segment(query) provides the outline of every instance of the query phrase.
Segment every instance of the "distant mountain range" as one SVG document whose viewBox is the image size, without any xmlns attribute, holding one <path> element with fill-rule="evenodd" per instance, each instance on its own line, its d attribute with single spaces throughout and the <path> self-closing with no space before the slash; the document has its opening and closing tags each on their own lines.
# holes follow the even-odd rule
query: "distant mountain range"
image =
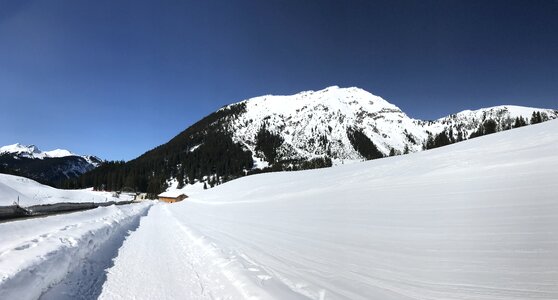
<svg viewBox="0 0 558 300">
<path fill-rule="evenodd" d="M 59 149 L 48 151 L 42 151 L 34 145 L 25 146 L 18 143 L 16 144 L 0 147 L 0 173 L 9 173 L 24 176 L 51 185 L 59 185 L 66 180 L 76 178 L 88 171 L 92 170 L 101 164 L 102 160 L 94 156 L 77 155 L 67 150 Z"/>
<path fill-rule="evenodd" d="M 207 116 L 182 132 L 168 142 L 127 163 L 115 162 L 107 163 L 67 183 L 65 187 L 103 187 L 113 190 L 125 187 L 155 193 L 165 190 L 171 181 L 178 182 L 178 186 L 199 181 L 206 181 L 209 186 L 241 176 L 264 171 L 291 170 L 325 167 L 424 150 L 468 139 L 473 137 L 557 118 L 558 111 L 554 110 L 506 105 L 459 112 L 436 120 L 427 121 L 410 118 L 396 106 L 379 97 L 359 88 L 342 88 L 333 86 L 319 91 L 307 91 L 287 96 L 276 96 L 270 95 L 253 98 L 226 106 Z"/>
</svg>

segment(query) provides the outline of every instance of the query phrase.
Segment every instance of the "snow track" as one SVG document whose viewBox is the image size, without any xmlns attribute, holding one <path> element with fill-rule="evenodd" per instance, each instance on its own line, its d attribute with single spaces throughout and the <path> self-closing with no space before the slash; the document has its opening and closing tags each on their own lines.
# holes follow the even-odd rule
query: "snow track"
<svg viewBox="0 0 558 300">
<path fill-rule="evenodd" d="M 106 277 L 105 269 L 112 265 L 112 258 L 116 256 L 118 249 L 130 231 L 137 228 L 140 218 L 146 214 L 150 207 L 150 202 L 132 205 L 103 207 L 84 212 L 0 224 L 0 234 L 2 238 L 0 245 L 0 299 L 36 299 L 40 297 L 44 299 L 74 299 L 78 296 L 82 299 L 92 299 L 96 298 Z"/>
<path fill-rule="evenodd" d="M 258 268 L 242 257 L 230 253 L 224 252 L 208 239 L 197 234 L 177 220 L 165 203 L 153 207 L 146 218 L 142 219 L 138 230 L 126 240 L 115 262 L 115 267 L 109 269 L 107 281 L 104 286 L 100 299 L 263 299 L 271 298 L 270 292 L 291 299 L 302 298 L 287 288 L 280 282 L 271 278 L 265 271 Z M 138 243 L 142 243 L 143 247 L 137 247 Z"/>
</svg>

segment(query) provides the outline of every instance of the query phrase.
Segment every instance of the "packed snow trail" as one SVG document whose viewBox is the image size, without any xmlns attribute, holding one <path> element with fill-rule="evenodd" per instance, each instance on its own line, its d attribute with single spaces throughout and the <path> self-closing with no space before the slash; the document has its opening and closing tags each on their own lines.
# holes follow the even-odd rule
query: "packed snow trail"
<svg viewBox="0 0 558 300">
<path fill-rule="evenodd" d="M 86 211 L 35 219 L 16 221 L 0 224 L 0 299 L 16 299 L 20 300 L 31 299 L 74 299 L 78 296 L 82 299 L 94 299 L 100 292 L 105 276 L 105 268 L 112 266 L 112 260 L 129 231 L 136 228 L 141 217 L 147 213 L 151 203 L 142 203 L 129 205 L 102 207 Z"/>
<path fill-rule="evenodd" d="M 257 283 L 252 282 L 245 273 L 248 262 L 239 257 L 222 252 L 207 240 L 198 236 L 176 219 L 167 205 L 154 205 L 146 218 L 141 219 L 140 228 L 126 240 L 118 255 L 118 267 L 110 269 L 100 299 L 256 299 L 269 298 L 273 295 L 294 299 L 301 298 L 277 281 L 270 282 L 267 290 Z M 253 268 L 249 271 L 261 281 L 266 280 L 271 277 Z"/>
<path fill-rule="evenodd" d="M 329 169 L 276 173 L 245 177 L 197 194 L 180 203 L 156 205 L 134 234 L 126 241 L 109 273 L 100 298 L 122 298 L 151 299 L 155 297 L 201 299 L 212 298 L 265 298 L 287 299 L 301 296 L 317 299 L 558 299 L 558 120 L 487 136 L 429 151 Z"/>
</svg>

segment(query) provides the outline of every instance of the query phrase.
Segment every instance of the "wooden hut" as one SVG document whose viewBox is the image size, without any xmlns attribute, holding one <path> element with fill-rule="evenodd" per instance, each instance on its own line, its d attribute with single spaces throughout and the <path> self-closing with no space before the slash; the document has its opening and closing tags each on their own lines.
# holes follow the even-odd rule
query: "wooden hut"
<svg viewBox="0 0 558 300">
<path fill-rule="evenodd" d="M 163 202 L 172 203 L 181 201 L 189 197 L 181 191 L 168 191 L 158 195 L 159 200 Z"/>
</svg>

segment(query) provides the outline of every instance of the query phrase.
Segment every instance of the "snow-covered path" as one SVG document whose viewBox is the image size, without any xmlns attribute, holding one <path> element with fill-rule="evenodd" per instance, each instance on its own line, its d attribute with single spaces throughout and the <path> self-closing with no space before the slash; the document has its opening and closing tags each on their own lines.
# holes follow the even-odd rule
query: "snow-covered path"
<svg viewBox="0 0 558 300">
<path fill-rule="evenodd" d="M 171 205 L 159 204 L 153 207 L 136 232 L 125 241 L 103 287 L 101 298 L 172 299 L 227 299 L 262 298 L 286 299 L 304 297 L 315 299 L 558 299 L 558 120 L 479 138 L 431 151 L 322 170 L 265 174 L 242 178 L 190 197 L 187 201 Z"/>
<path fill-rule="evenodd" d="M 118 267 L 110 269 L 100 299 L 230 299 L 271 298 L 269 292 L 256 286 L 242 273 L 247 270 L 238 258 L 227 255 L 203 238 L 199 237 L 182 224 L 173 214 L 168 205 L 156 205 L 150 211 L 147 217 L 142 219 L 139 229 L 128 239 L 120 250 L 117 261 Z M 275 295 L 295 297 L 298 295 L 284 288 L 282 294 L 280 290 Z M 253 268 L 249 271 L 264 280 L 270 277 Z"/>
<path fill-rule="evenodd" d="M 40 218 L 16 221 L 0 224 L 0 299 L 57 299 L 93 299 L 98 296 L 106 275 L 104 270 L 112 265 L 112 260 L 130 230 L 134 230 L 138 226 L 140 218 L 147 213 L 151 203 L 143 203 L 130 205 L 101 207 L 86 211 Z"/>
</svg>

